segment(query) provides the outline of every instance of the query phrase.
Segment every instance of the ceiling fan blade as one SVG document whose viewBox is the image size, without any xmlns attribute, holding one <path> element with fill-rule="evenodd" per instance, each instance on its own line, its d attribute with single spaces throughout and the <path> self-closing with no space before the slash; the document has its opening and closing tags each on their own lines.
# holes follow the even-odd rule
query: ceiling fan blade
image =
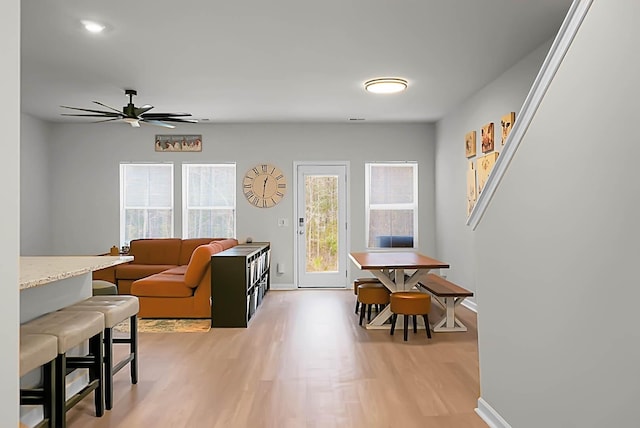
<svg viewBox="0 0 640 428">
<path fill-rule="evenodd" d="M 144 118 L 153 119 L 157 119 L 169 117 L 184 117 L 191 116 L 191 114 L 187 113 L 146 113 L 141 115 Z"/>
<path fill-rule="evenodd" d="M 60 114 L 64 116 L 85 117 L 114 117 L 115 119 L 119 119 L 120 117 L 121 116 L 114 113 L 106 113 L 106 112 L 102 114 Z"/>
<path fill-rule="evenodd" d="M 93 123 L 98 123 L 112 121 L 116 120 L 120 120 L 120 118 L 118 117 L 114 117 L 114 118 L 103 120 L 90 122 Z"/>
<path fill-rule="evenodd" d="M 166 122 L 171 122 L 190 123 L 197 123 L 199 122 L 195 119 L 187 119 L 168 117 L 164 117 L 166 118 L 157 119 Z"/>
<path fill-rule="evenodd" d="M 176 127 L 175 126 L 158 120 L 150 119 L 146 119 L 144 118 L 140 120 L 141 122 L 146 123 L 152 125 L 168 128 L 172 129 Z"/>
<path fill-rule="evenodd" d="M 144 113 L 154 108 L 152 105 L 146 104 L 141 107 L 135 108 L 135 112 L 136 116 L 140 116 Z"/>
<path fill-rule="evenodd" d="M 99 113 L 110 116 L 115 115 L 117 114 L 115 113 L 106 111 L 95 110 L 91 109 L 86 109 L 73 107 L 65 106 L 60 106 L 60 107 L 81 111 L 83 111 L 95 113 Z M 122 115 L 123 117 L 123 113 L 119 112 L 118 111 L 117 115 L 121 117 Z"/>
<path fill-rule="evenodd" d="M 121 114 L 122 114 L 122 111 L 107 105 L 97 101 L 92 101 L 95 103 L 102 106 L 110 109 Z"/>
</svg>

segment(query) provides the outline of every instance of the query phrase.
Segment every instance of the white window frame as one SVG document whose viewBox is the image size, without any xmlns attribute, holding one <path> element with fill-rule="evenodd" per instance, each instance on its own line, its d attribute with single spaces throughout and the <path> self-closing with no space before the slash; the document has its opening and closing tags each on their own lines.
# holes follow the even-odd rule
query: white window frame
<svg viewBox="0 0 640 428">
<path fill-rule="evenodd" d="M 151 163 L 133 163 L 121 162 L 120 165 L 120 233 L 120 241 L 121 245 L 129 245 L 129 242 L 125 240 L 125 231 L 126 227 L 125 222 L 126 217 L 125 213 L 127 209 L 171 209 L 170 233 L 169 237 L 173 237 L 175 232 L 174 229 L 175 216 L 174 205 L 174 164 L 169 162 Z M 132 166 L 157 166 L 166 167 L 171 169 L 171 181 L 170 190 L 171 194 L 170 201 L 170 206 L 166 207 L 125 207 L 125 192 L 126 168 Z"/>
<path fill-rule="evenodd" d="M 418 212 L 418 163 L 415 161 L 404 161 L 400 162 L 369 162 L 365 163 L 365 248 L 372 250 L 389 251 L 398 251 L 415 249 L 419 247 L 418 241 L 419 229 L 418 221 L 419 217 Z M 404 210 L 413 209 L 413 248 L 394 247 L 396 248 L 369 246 L 370 220 L 370 211 L 373 209 L 388 210 Z M 371 169 L 374 165 L 375 167 L 386 166 L 411 166 L 413 170 L 413 203 L 381 204 L 370 204 L 371 180 Z"/>
<path fill-rule="evenodd" d="M 200 206 L 194 209 L 209 209 L 213 210 L 226 209 L 231 210 L 233 214 L 233 226 L 232 237 L 236 237 L 237 219 L 237 199 L 236 192 L 237 188 L 236 165 L 235 163 L 182 163 L 182 232 L 183 238 L 188 238 L 188 210 L 191 209 L 188 205 L 189 198 L 188 179 L 188 169 L 191 167 L 204 167 L 209 166 L 227 168 L 232 168 L 234 172 L 233 193 L 234 197 L 232 206 L 214 206 L 206 207 Z"/>
</svg>

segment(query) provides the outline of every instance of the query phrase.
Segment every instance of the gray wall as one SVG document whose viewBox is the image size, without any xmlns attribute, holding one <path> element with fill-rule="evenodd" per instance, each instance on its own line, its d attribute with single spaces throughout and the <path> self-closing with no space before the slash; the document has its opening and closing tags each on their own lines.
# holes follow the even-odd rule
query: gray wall
<svg viewBox="0 0 640 428">
<path fill-rule="evenodd" d="M 260 209 L 250 206 L 237 186 L 237 238 L 242 241 L 250 236 L 255 240 L 271 241 L 273 249 L 273 263 L 283 262 L 287 269 L 286 273 L 273 277 L 274 284 L 293 284 L 293 161 L 342 160 L 350 161 L 350 211 L 351 217 L 350 250 L 363 250 L 365 245 L 364 204 L 364 162 L 369 161 L 415 160 L 419 162 L 420 204 L 419 240 L 421 251 L 435 255 L 434 160 L 434 126 L 427 124 L 239 124 L 235 125 L 199 124 L 182 128 L 173 133 L 203 134 L 203 151 L 199 153 L 156 153 L 153 146 L 155 133 L 165 133 L 163 128 L 147 127 L 135 129 L 123 124 L 50 124 L 48 153 L 50 165 L 49 185 L 51 193 L 52 254 L 95 254 L 104 252 L 119 241 L 119 161 L 237 162 L 237 176 L 239 181 L 247 169 L 259 162 L 272 162 L 282 168 L 291 186 L 281 204 L 271 209 Z M 289 227 L 278 227 L 277 218 L 289 218 Z M 23 230 L 25 242 L 34 239 L 30 230 Z M 180 190 L 179 170 L 176 166 L 176 196 Z M 180 221 L 176 221 L 176 235 L 181 236 Z M 351 277 L 360 274 L 350 263 Z M 23 193 L 24 199 L 31 196 Z"/>
<path fill-rule="evenodd" d="M 495 151 L 502 152 L 500 118 L 511 111 L 516 112 L 516 122 L 519 110 L 533 82 L 551 44 L 549 40 L 443 118 L 437 123 L 436 138 L 436 221 L 438 258 L 449 263 L 451 267 L 445 271 L 447 278 L 476 293 L 475 300 L 479 291 L 476 285 L 476 256 L 474 252 L 474 233 L 466 224 L 467 215 L 466 194 L 466 173 L 469 160 L 475 160 L 482 155 L 481 144 L 481 127 L 487 123 L 494 122 L 495 138 Z M 469 159 L 465 157 L 464 141 L 465 133 L 476 129 L 477 137 L 477 156 Z"/>
<path fill-rule="evenodd" d="M 15 142 L 20 142 L 20 2 L 16 0 L 3 1 L 0 17 L 0 45 L 2 53 L 2 67 L 0 67 L 0 91 L 2 98 L 0 105 L 0 115 L 3 119 L 3 141 L 2 145 L 3 165 L 0 169 L 0 180 L 3 184 L 0 188 L 0 199 L 2 203 L 2 222 L 0 222 L 0 234 L 2 241 L 0 248 L 0 322 L 2 326 L 2 345 L 0 349 L 0 412 L 0 426 L 13 427 L 18 426 L 18 387 L 19 363 L 18 359 L 19 293 L 18 286 L 20 230 L 20 145 Z"/>
<path fill-rule="evenodd" d="M 634 0 L 595 1 L 563 62 L 476 233 L 477 274 L 481 393 L 484 400 L 515 428 L 558 427 L 638 427 L 637 403 L 640 396 L 640 335 L 637 312 L 640 295 L 637 266 L 640 253 L 638 219 L 640 187 L 637 175 L 640 143 L 637 133 L 640 65 L 638 54 L 640 3 Z"/>
<path fill-rule="evenodd" d="M 22 196 L 20 203 L 21 229 L 20 234 L 21 254 L 25 256 L 43 255 L 52 254 L 52 227 L 50 213 L 51 203 L 49 183 L 50 174 L 48 140 L 50 126 L 43 121 L 35 119 L 28 115 L 21 114 L 21 139 L 20 150 L 21 154 L 20 175 L 20 185 Z"/>
</svg>

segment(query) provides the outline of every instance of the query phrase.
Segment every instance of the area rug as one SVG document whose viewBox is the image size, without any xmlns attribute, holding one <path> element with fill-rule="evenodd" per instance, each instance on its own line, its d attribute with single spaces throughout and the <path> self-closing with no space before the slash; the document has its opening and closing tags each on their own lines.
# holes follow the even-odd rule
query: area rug
<svg viewBox="0 0 640 428">
<path fill-rule="evenodd" d="M 206 319 L 138 319 L 138 333 L 181 333 L 204 332 L 208 332 L 211 327 L 211 321 Z M 113 327 L 117 331 L 127 333 L 129 332 L 129 322 L 128 320 Z"/>
</svg>

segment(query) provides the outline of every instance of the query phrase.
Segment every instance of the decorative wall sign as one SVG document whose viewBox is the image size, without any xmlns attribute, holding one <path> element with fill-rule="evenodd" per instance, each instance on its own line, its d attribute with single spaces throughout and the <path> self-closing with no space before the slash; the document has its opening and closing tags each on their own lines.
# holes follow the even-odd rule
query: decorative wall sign
<svg viewBox="0 0 640 428">
<path fill-rule="evenodd" d="M 478 189 L 478 195 L 481 194 L 483 189 L 494 166 L 499 154 L 498 152 L 492 152 L 492 153 L 482 156 L 477 159 Z"/>
<path fill-rule="evenodd" d="M 476 130 L 468 132 L 465 136 L 465 149 L 466 157 L 468 158 L 472 157 L 476 155 Z"/>
<path fill-rule="evenodd" d="M 178 151 L 187 152 L 202 152 L 202 135 L 155 135 L 155 152 L 174 152 Z"/>
<path fill-rule="evenodd" d="M 495 123 L 491 122 L 482 127 L 481 135 L 482 145 L 482 153 L 486 153 L 494 150 L 494 124 Z"/>
<path fill-rule="evenodd" d="M 475 205 L 477 199 L 476 176 L 476 171 L 474 167 L 474 162 L 470 160 L 467 172 L 467 216 L 469 216 Z"/>
<path fill-rule="evenodd" d="M 515 112 L 510 112 L 509 114 L 502 116 L 501 120 L 502 136 L 501 144 L 504 145 L 509 134 L 512 128 L 515 121 Z"/>
</svg>

